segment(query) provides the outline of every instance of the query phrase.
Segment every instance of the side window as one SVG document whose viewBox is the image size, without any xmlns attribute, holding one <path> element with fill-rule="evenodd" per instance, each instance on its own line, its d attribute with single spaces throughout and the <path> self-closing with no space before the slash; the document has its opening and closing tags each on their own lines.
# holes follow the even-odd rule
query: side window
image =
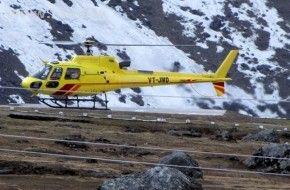
<svg viewBox="0 0 290 190">
<path fill-rule="evenodd" d="M 58 67 L 54 69 L 50 77 L 50 80 L 59 80 L 60 79 L 62 75 L 63 69 L 59 67 Z"/>
<path fill-rule="evenodd" d="M 80 75 L 80 69 L 78 68 L 67 68 L 66 74 L 65 75 L 65 79 L 79 79 Z"/>
</svg>

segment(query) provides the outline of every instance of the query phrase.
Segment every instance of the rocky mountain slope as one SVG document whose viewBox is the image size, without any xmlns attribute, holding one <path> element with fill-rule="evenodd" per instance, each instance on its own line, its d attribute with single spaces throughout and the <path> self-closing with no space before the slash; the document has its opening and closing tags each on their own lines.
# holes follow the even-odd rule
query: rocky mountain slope
<svg viewBox="0 0 290 190">
<path fill-rule="evenodd" d="M 193 0 L 148 0 L 144 1 L 138 0 L 86 0 L 82 1 L 66 0 L 37 0 L 33 1 L 17 0 L 0 0 L 0 9 L 0 69 L 0 86 L 19 86 L 22 77 L 35 72 L 42 67 L 41 60 L 68 59 L 75 53 L 81 54 L 83 50 L 78 46 L 57 46 L 51 41 L 56 40 L 64 40 L 81 41 L 88 37 L 92 37 L 103 43 L 194 44 L 196 47 L 156 47 L 152 48 L 144 47 L 113 48 L 103 46 L 93 50 L 97 53 L 104 53 L 116 55 L 119 60 L 128 59 L 132 60 L 132 67 L 137 69 L 166 70 L 185 72 L 196 72 L 215 71 L 230 49 L 240 48 L 240 56 L 229 75 L 234 79 L 227 86 L 227 96 L 223 99 L 216 99 L 213 89 L 211 84 L 187 86 L 133 89 L 127 89 L 110 93 L 110 106 L 152 106 L 156 107 L 175 106 L 210 108 L 233 110 L 243 114 L 264 117 L 290 117 L 289 89 L 290 47 L 290 15 L 288 10 L 290 2 L 281 0 L 263 0 L 259 1 L 249 0 Z M 0 103 L 19 102 L 37 102 L 26 91 L 0 89 Z M 176 98 L 148 97 L 143 95 L 160 95 L 185 96 L 189 98 Z"/>
</svg>

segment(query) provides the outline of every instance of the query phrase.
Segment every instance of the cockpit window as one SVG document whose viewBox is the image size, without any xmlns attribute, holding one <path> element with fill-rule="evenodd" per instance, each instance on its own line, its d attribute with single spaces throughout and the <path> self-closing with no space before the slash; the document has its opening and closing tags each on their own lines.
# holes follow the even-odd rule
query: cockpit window
<svg viewBox="0 0 290 190">
<path fill-rule="evenodd" d="M 44 80 L 47 79 L 48 76 L 50 72 L 52 67 L 50 65 L 46 65 L 42 70 L 33 75 L 33 77 L 37 78 L 38 79 Z"/>
<path fill-rule="evenodd" d="M 59 80 L 61 78 L 63 69 L 59 67 L 58 67 L 54 69 L 50 77 L 51 80 Z"/>
<path fill-rule="evenodd" d="M 65 75 L 65 79 L 79 79 L 80 75 L 80 69 L 78 68 L 67 68 L 66 74 Z"/>
</svg>

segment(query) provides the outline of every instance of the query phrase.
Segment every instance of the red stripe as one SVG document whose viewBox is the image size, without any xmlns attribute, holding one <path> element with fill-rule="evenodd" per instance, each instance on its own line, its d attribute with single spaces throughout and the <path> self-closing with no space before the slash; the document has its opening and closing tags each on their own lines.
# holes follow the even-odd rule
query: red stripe
<svg viewBox="0 0 290 190">
<path fill-rule="evenodd" d="M 224 90 L 224 87 L 220 86 L 215 86 L 214 85 L 215 89 Z"/>
<path fill-rule="evenodd" d="M 215 82 L 212 84 L 219 86 L 224 87 L 224 82 Z"/>
<path fill-rule="evenodd" d="M 76 85 L 67 93 L 65 94 L 68 96 L 72 95 L 74 92 L 80 88 L 80 85 Z"/>
<path fill-rule="evenodd" d="M 58 95 L 56 96 L 63 95 L 72 88 L 73 88 L 75 84 L 67 84 L 65 85 L 52 95 Z"/>
<path fill-rule="evenodd" d="M 225 90 L 223 89 L 215 89 L 224 94 L 225 92 Z"/>
</svg>

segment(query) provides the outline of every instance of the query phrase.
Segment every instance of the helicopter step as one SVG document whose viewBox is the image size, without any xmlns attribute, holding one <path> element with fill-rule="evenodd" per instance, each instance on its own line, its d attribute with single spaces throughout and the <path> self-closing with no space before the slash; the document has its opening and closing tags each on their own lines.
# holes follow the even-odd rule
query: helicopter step
<svg viewBox="0 0 290 190">
<path fill-rule="evenodd" d="M 106 92 L 105 95 L 105 100 L 103 100 L 95 95 L 90 99 L 91 98 L 87 98 L 83 99 L 78 97 L 79 96 L 70 97 L 66 96 L 64 97 L 60 97 L 44 98 L 38 97 L 39 101 L 44 104 L 52 108 L 60 108 L 77 109 L 81 109 L 100 110 L 110 110 L 108 107 L 108 102 Z M 80 106 L 80 102 L 84 102 L 93 103 L 93 106 L 91 107 Z M 97 107 L 97 103 L 101 104 L 104 107 Z"/>
</svg>

